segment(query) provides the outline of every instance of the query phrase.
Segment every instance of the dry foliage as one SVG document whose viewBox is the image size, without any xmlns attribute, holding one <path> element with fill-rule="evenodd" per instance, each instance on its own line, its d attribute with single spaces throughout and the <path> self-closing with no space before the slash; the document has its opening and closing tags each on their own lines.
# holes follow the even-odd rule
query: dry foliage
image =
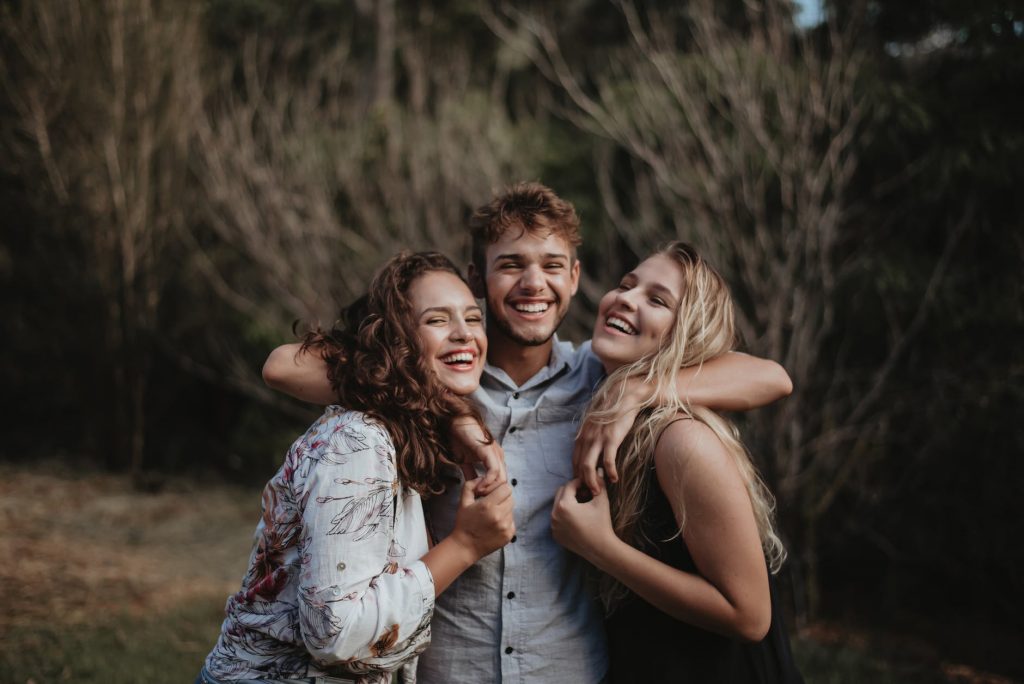
<svg viewBox="0 0 1024 684">
<path fill-rule="evenodd" d="M 4 466 L 0 468 L 0 522 L 5 530 L 0 540 L 0 554 L 9 561 L 0 566 L 0 587 L 4 587 L 4 610 L 0 616 L 0 639 L 11 630 L 40 624 L 76 626 L 100 624 L 129 615 L 157 614 L 193 599 L 221 599 L 238 590 L 259 512 L 258 495 L 221 489 L 200 489 L 193 486 L 156 494 L 138 493 L 126 476 L 63 474 L 56 466 L 26 470 Z"/>
</svg>

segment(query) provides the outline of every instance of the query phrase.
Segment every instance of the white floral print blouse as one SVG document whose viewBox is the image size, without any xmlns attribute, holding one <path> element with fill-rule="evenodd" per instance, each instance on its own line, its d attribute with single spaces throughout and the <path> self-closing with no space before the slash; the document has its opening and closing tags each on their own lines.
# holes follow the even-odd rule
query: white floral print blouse
<svg viewBox="0 0 1024 684">
<path fill-rule="evenodd" d="M 413 681 L 416 655 L 428 646 L 435 591 L 429 569 L 418 559 L 429 549 L 419 494 L 400 485 L 395 464 L 395 451 L 389 435 L 379 423 L 361 413 L 332 406 L 290 448 L 282 466 L 266 486 L 262 498 L 262 518 L 255 532 L 254 547 L 241 590 L 228 599 L 220 639 L 206 661 L 207 672 L 221 680 L 347 676 L 364 683 L 389 682 L 392 671 L 401 668 L 404 681 Z"/>
</svg>

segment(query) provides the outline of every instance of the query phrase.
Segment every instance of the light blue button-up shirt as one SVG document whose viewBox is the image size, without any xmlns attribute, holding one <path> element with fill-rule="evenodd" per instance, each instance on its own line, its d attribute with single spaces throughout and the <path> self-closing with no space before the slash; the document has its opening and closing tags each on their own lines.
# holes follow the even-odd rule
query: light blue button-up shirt
<svg viewBox="0 0 1024 684">
<path fill-rule="evenodd" d="M 508 683 L 599 683 L 608 666 L 601 610 L 592 587 L 587 585 L 584 561 L 555 542 L 550 531 L 550 515 L 556 489 L 572 478 L 572 449 L 579 420 L 604 372 L 587 342 L 578 349 L 556 339 L 548 365 L 519 387 L 503 370 L 485 364 L 480 390 L 473 395 L 492 434 L 503 446 L 510 484 L 514 485 L 516 536 L 510 544 L 484 558 L 464 573 L 436 600 L 431 647 L 420 657 L 419 681 L 428 684 L 496 682 Z M 459 487 L 448 487 L 448 494 L 433 498 L 427 505 L 432 529 L 439 539 L 452 531 L 460 494 Z"/>
</svg>

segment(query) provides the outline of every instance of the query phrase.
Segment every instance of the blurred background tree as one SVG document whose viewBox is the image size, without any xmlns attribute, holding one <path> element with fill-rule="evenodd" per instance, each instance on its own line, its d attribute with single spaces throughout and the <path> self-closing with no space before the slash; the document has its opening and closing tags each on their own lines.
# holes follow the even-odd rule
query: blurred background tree
<svg viewBox="0 0 1024 684">
<path fill-rule="evenodd" d="M 1022 538 L 1024 326 L 1020 187 L 1024 187 L 1024 10 L 997 0 L 825 3 L 819 24 L 800 26 L 787 0 L 670 3 L 593 0 L 566 3 L 214 0 L 1 0 L 0 13 L 1 281 L 5 350 L 0 379 L 8 393 L 2 458 L 25 463 L 51 453 L 132 473 L 140 486 L 159 486 L 161 474 L 190 471 L 263 481 L 312 410 L 266 391 L 258 371 L 270 347 L 290 339 L 293 320 L 329 322 L 384 258 L 399 248 L 438 248 L 465 262 L 468 212 L 510 181 L 539 178 L 578 206 L 584 222 L 584 281 L 563 333 L 583 340 L 600 294 L 652 246 L 677 236 L 695 243 L 723 270 L 735 291 L 745 349 L 782 361 L 796 381 L 791 399 L 743 418 L 745 435 L 779 498 L 800 619 L 828 615 L 913 626 L 937 642 L 1021 674 L 1017 666 L 949 627 L 951 616 L 984 632 L 1020 637 Z"/>
</svg>

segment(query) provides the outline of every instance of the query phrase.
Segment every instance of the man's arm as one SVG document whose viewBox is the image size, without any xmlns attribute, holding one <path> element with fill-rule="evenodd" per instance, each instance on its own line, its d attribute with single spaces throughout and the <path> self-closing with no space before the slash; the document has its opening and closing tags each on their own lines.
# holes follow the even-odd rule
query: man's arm
<svg viewBox="0 0 1024 684">
<path fill-rule="evenodd" d="M 326 361 L 313 349 L 302 351 L 300 342 L 280 346 L 272 351 L 265 363 L 262 372 L 264 382 L 273 389 L 301 400 L 320 405 L 337 404 L 338 398 L 328 382 Z M 507 480 L 502 448 L 493 440 L 488 442 L 482 427 L 474 418 L 456 420 L 451 429 L 451 439 L 455 450 L 464 460 L 463 470 L 467 480 L 477 480 L 477 494 L 481 496 L 488 494 Z M 472 462 L 478 462 L 484 466 L 485 474 L 478 479 L 473 469 Z"/>
<path fill-rule="evenodd" d="M 328 381 L 326 361 L 313 349 L 301 350 L 301 343 L 292 343 L 280 346 L 273 350 L 264 364 L 262 372 L 264 381 L 268 387 L 306 402 L 321 405 L 335 404 L 338 400 Z"/>
<path fill-rule="evenodd" d="M 786 371 L 776 362 L 737 352 L 729 352 L 709 361 L 700 366 L 680 369 L 677 376 L 676 390 L 684 404 L 705 406 L 715 410 L 735 411 L 762 407 L 792 393 L 792 383 Z M 609 422 L 584 421 L 574 446 L 573 461 L 575 473 L 592 492 L 599 492 L 603 487 L 603 480 L 597 474 L 598 465 L 603 465 L 606 475 L 612 483 L 618 480 L 615 458 L 619 447 L 631 428 L 638 413 L 643 406 L 662 404 L 673 401 L 673 397 L 653 397 L 656 388 L 637 378 L 630 378 L 623 389 L 622 399 L 616 406 L 616 417 Z"/>
<path fill-rule="evenodd" d="M 744 411 L 765 406 L 792 393 L 792 382 L 784 368 L 777 362 L 738 352 L 729 352 L 705 363 L 700 367 L 682 368 L 677 375 L 677 387 L 681 397 L 686 403 L 723 411 Z M 633 378 L 632 392 L 634 399 L 642 401 L 650 396 L 652 388 Z M 657 398 L 657 403 L 667 401 L 671 398 Z"/>
</svg>

